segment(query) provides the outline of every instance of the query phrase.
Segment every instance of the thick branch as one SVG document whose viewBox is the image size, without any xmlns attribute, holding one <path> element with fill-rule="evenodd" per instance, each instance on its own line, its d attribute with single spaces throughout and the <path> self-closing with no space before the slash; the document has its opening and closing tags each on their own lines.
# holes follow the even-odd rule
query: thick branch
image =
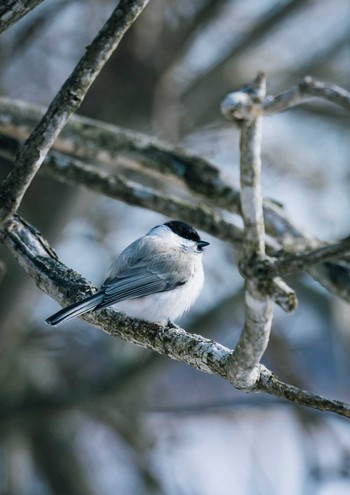
<svg viewBox="0 0 350 495">
<path fill-rule="evenodd" d="M 0 194 L 0 221 L 8 219 L 17 209 L 30 183 L 37 172 L 54 141 L 72 113 L 79 107 L 89 88 L 119 43 L 122 37 L 146 4 L 148 0 L 121 0 L 114 11 L 92 43 L 88 47 L 85 53 L 70 76 L 64 84 L 50 105 L 46 113 L 26 142 L 20 152 L 13 167 L 4 182 Z"/>
<path fill-rule="evenodd" d="M 6 30 L 33 9 L 45 0 L 3 0 L 0 7 L 0 34 Z"/>
<path fill-rule="evenodd" d="M 129 318 L 113 310 L 104 310 L 97 313 L 90 313 L 83 316 L 86 321 L 113 336 L 117 336 L 129 342 L 152 349 L 173 359 L 186 363 L 200 371 L 216 375 L 232 382 L 232 377 L 228 368 L 228 362 L 232 351 L 218 343 L 195 334 L 190 334 L 178 326 L 173 325 L 165 327 Z M 61 263 L 52 249 L 38 231 L 18 217 L 14 217 L 0 228 L 0 239 L 8 248 L 21 265 L 34 280 L 39 288 L 62 304 L 69 304 L 90 293 L 94 290 L 93 286 L 80 275 Z M 263 366 L 259 366 L 258 370 L 259 376 L 253 391 L 263 391 L 276 396 L 317 409 L 331 411 L 346 417 L 350 417 L 350 404 L 330 400 L 304 391 L 279 381 L 272 373 Z"/>
<path fill-rule="evenodd" d="M 229 349 L 215 342 L 197 335 L 187 333 L 186 331 L 174 325 L 165 327 L 129 318 L 112 310 L 104 310 L 97 313 L 92 312 L 84 315 L 83 319 L 112 335 L 151 349 L 175 359 L 182 361 L 202 371 L 219 375 L 224 377 L 226 361 L 230 353 Z M 62 264 L 37 230 L 17 217 L 13 217 L 0 232 L 2 240 L 17 260 L 33 279 L 39 288 L 57 300 L 63 305 L 71 304 L 96 289 L 80 275 Z"/>
</svg>

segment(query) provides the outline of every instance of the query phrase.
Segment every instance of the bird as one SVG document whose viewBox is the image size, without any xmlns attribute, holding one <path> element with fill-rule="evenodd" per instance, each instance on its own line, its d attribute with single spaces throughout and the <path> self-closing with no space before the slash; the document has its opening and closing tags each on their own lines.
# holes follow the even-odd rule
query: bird
<svg viewBox="0 0 350 495">
<path fill-rule="evenodd" d="M 172 220 L 163 224 L 153 227 L 147 234 L 131 243 L 117 258 L 111 266 L 110 274 L 97 292 L 59 311 L 45 320 L 47 324 L 55 326 L 90 311 L 96 311 L 116 305 L 115 309 L 132 317 L 151 322 L 163 323 L 174 322 L 184 314 L 193 304 L 201 292 L 204 282 L 204 274 L 202 260 L 203 247 L 209 246 L 209 242 L 202 240 L 196 230 L 190 225 L 179 220 Z"/>
</svg>

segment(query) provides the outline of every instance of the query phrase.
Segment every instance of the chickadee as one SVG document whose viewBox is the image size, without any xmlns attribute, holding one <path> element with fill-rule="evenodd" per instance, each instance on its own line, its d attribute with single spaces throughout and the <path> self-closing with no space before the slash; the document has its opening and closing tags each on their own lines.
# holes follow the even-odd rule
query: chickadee
<svg viewBox="0 0 350 495">
<path fill-rule="evenodd" d="M 117 310 L 124 312 L 130 316 L 153 322 L 163 322 L 172 321 L 178 318 L 191 307 L 197 298 L 203 286 L 204 280 L 202 261 L 202 251 L 209 243 L 200 239 L 196 230 L 186 223 L 174 220 L 153 228 L 144 236 L 138 239 L 128 246 L 113 263 L 110 274 L 99 290 L 95 294 L 69 306 L 61 310 L 47 319 L 46 323 L 54 326 L 92 310 L 96 311 L 118 303 Z"/>
</svg>

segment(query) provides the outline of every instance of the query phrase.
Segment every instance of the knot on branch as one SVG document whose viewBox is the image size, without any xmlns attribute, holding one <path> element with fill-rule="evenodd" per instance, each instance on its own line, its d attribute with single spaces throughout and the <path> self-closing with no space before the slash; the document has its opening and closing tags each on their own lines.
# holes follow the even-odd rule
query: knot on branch
<svg viewBox="0 0 350 495">
<path fill-rule="evenodd" d="M 261 115 L 262 115 L 261 104 L 265 97 L 266 93 L 266 80 L 264 72 L 259 72 L 255 80 L 251 84 L 243 86 L 240 89 L 225 96 L 221 104 L 221 112 L 226 119 L 234 122 L 240 126 L 245 123 L 249 123 Z"/>
<path fill-rule="evenodd" d="M 299 90 L 302 96 L 303 95 L 307 95 L 314 86 L 314 82 L 311 76 L 305 76 L 298 84 Z"/>
<path fill-rule="evenodd" d="M 261 257 L 254 254 L 247 258 L 241 259 L 238 265 L 239 271 L 243 278 L 247 280 L 254 280 L 259 283 L 269 280 L 271 281 L 274 276 L 276 276 L 276 271 L 274 267 L 274 262 L 273 258 L 266 256 Z"/>
</svg>

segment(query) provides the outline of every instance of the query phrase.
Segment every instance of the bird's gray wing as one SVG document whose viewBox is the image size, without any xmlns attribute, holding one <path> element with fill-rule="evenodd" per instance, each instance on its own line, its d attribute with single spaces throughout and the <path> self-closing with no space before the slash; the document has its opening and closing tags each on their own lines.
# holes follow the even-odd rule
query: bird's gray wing
<svg viewBox="0 0 350 495">
<path fill-rule="evenodd" d="M 141 297 L 159 292 L 170 290 L 185 283 L 188 279 L 188 274 L 180 276 L 178 272 L 171 270 L 170 263 L 159 262 L 150 267 L 139 264 L 125 269 L 116 276 L 107 279 L 101 288 L 104 292 L 104 296 L 103 300 L 96 309 L 101 309 L 105 307 L 110 306 L 118 302 L 128 299 Z"/>
</svg>

